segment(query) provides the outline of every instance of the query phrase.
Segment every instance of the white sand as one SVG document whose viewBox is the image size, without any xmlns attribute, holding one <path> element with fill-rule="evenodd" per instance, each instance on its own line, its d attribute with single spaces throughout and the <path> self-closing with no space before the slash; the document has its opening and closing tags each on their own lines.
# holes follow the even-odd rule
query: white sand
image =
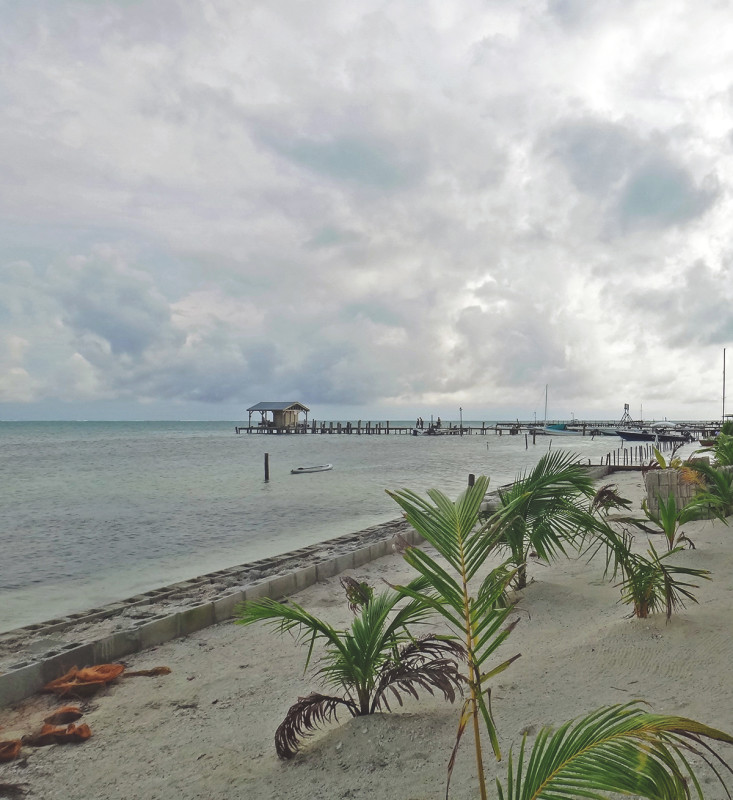
<svg viewBox="0 0 733 800">
<path fill-rule="evenodd" d="M 296 698 L 321 687 L 303 672 L 305 650 L 259 626 L 243 627 L 228 622 L 131 657 L 126 662 L 132 670 L 167 664 L 174 671 L 166 677 L 124 679 L 87 702 L 85 718 L 94 735 L 86 744 L 23 749 L 23 759 L 0 766 L 0 782 L 27 783 L 31 797 L 50 799 L 74 797 L 90 800 L 161 800 L 290 798 L 439 799 L 445 795 L 446 765 L 455 736 L 460 707 L 428 696 L 390 714 L 350 719 L 314 735 L 290 763 L 277 760 L 273 742 L 274 730 Z M 505 758 L 510 746 L 545 724 L 555 725 L 603 705 L 643 698 L 658 712 L 688 716 L 733 733 L 733 531 L 718 522 L 697 522 L 684 527 L 698 548 L 680 554 L 680 563 L 713 571 L 713 581 L 702 581 L 694 603 L 666 624 L 662 614 L 647 620 L 628 619 L 629 608 L 619 603 L 619 590 L 603 579 L 601 558 L 588 565 L 584 559 L 563 559 L 550 566 L 530 565 L 531 583 L 519 602 L 521 621 L 500 652 L 502 657 L 523 654 L 495 683 L 492 704 Z M 349 624 L 350 615 L 337 577 L 301 592 L 296 601 L 337 626 Z M 13 709 L 0 710 L 0 739 L 36 730 L 47 710 L 60 704 L 54 698 L 39 695 Z M 466 732 L 453 777 L 451 798 L 477 798 L 471 732 Z M 382 577 L 393 582 L 408 580 L 412 573 L 397 554 L 348 573 L 377 585 Z M 640 507 L 642 479 L 640 473 L 620 473 L 609 477 Z M 724 797 L 722 790 L 703 767 L 705 797 Z M 487 778 L 504 771 L 486 752 Z M 723 754 L 733 762 L 733 748 Z"/>
</svg>

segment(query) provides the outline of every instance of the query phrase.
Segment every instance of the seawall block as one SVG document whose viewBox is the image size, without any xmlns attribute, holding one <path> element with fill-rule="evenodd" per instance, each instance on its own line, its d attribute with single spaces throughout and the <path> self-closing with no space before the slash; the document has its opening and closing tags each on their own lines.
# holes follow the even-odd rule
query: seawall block
<svg viewBox="0 0 733 800">
<path fill-rule="evenodd" d="M 269 596 L 275 599 L 280 599 L 295 593 L 297 587 L 294 574 L 290 573 L 285 575 L 277 576 L 270 581 L 270 592 Z"/>
<path fill-rule="evenodd" d="M 227 620 L 234 616 L 236 606 L 244 600 L 244 592 L 241 590 L 225 596 L 213 601 L 214 617 L 216 623 Z"/>
<path fill-rule="evenodd" d="M 175 638 L 175 636 L 185 636 L 209 626 L 215 623 L 215 614 L 213 601 L 181 611 L 178 615 L 179 619 L 179 632 L 169 638 Z"/>
<path fill-rule="evenodd" d="M 0 675 L 0 706 L 6 706 L 17 702 L 37 692 L 44 684 L 42 673 L 42 662 L 26 662 Z"/>
<path fill-rule="evenodd" d="M 93 651 L 92 664 L 108 663 L 140 650 L 140 644 L 139 631 L 135 629 L 130 630 L 120 631 L 93 642 Z"/>
<path fill-rule="evenodd" d="M 137 630 L 139 641 L 139 649 L 146 649 L 167 642 L 180 635 L 180 614 L 177 613 L 169 616 L 163 616 L 144 623 L 139 626 Z"/>
<path fill-rule="evenodd" d="M 94 664 L 94 649 L 93 644 L 87 643 L 72 648 L 66 649 L 62 652 L 55 655 L 50 658 L 44 659 L 41 672 L 42 682 L 41 686 L 65 674 L 73 667 L 83 668 Z"/>
</svg>

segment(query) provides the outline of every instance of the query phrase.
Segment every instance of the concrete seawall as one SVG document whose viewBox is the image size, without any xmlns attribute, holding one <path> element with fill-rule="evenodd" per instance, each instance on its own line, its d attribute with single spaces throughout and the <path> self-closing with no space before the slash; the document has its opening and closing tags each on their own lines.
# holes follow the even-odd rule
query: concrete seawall
<svg viewBox="0 0 733 800">
<path fill-rule="evenodd" d="M 237 605 L 243 601 L 265 597 L 281 599 L 314 584 L 397 551 L 406 545 L 417 544 L 422 540 L 404 519 L 397 519 L 356 533 L 266 559 L 215 572 L 148 592 L 99 608 L 0 633 L 0 707 L 15 703 L 39 691 L 44 685 L 72 668 L 111 662 L 232 618 Z M 597 481 L 612 471 L 607 467 L 588 467 L 591 477 Z M 484 511 L 496 507 L 496 493 L 489 493 L 483 505 Z"/>
<path fill-rule="evenodd" d="M 113 661 L 231 618 L 237 605 L 245 600 L 266 597 L 280 599 L 333 576 L 395 552 L 405 545 L 417 543 L 420 538 L 403 519 L 271 558 L 216 572 L 139 595 L 107 606 L 17 629 L 0 634 L 0 707 L 14 703 L 36 692 L 49 682 L 75 666 L 80 667 Z"/>
</svg>

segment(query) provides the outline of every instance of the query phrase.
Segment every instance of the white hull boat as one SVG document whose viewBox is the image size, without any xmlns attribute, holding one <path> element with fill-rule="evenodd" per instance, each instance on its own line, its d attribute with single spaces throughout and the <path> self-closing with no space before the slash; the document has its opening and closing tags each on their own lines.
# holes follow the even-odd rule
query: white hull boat
<svg viewBox="0 0 733 800">
<path fill-rule="evenodd" d="M 299 467 L 291 470 L 291 474 L 302 474 L 320 472 L 334 469 L 332 464 L 325 464 L 323 465 L 319 465 L 304 467 Z"/>
</svg>

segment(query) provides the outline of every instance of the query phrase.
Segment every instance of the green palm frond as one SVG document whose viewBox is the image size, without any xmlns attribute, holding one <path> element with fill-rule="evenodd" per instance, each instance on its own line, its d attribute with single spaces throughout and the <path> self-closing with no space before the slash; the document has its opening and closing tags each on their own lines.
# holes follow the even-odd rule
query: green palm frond
<svg viewBox="0 0 733 800">
<path fill-rule="evenodd" d="M 590 500 L 595 494 L 592 482 L 583 466 L 577 463 L 577 456 L 556 450 L 543 456 L 534 468 L 521 474 L 509 489 L 500 493 L 500 507 L 490 520 L 491 529 L 496 532 L 497 546 L 511 555 L 511 561 L 518 570 L 514 585 L 521 590 L 526 584 L 526 564 L 530 551 L 546 562 L 566 552 L 567 547 L 580 548 L 588 532 L 596 526 L 597 522 L 590 509 Z"/>
<path fill-rule="evenodd" d="M 323 684 L 342 690 L 342 698 L 315 693 L 294 703 L 276 734 L 276 748 L 280 757 L 289 758 L 296 752 L 301 738 L 336 716 L 337 710 L 343 706 L 353 715 L 371 714 L 379 707 L 389 708 L 386 692 L 399 699 L 404 692 L 416 697 L 420 688 L 431 693 L 437 689 L 452 703 L 461 682 L 456 659 L 464 655 L 462 644 L 435 635 L 415 639 L 409 627 L 425 623 L 432 609 L 422 601 L 390 590 L 376 594 L 364 591 L 364 585 L 354 582 L 359 589 L 360 604 L 349 602 L 356 612 L 348 629 L 339 631 L 293 602 L 283 603 L 268 598 L 242 603 L 237 610 L 239 624 L 266 623 L 281 633 L 293 632 L 298 642 L 308 644 L 306 670 L 310 663 L 316 642 L 321 642 L 323 649 L 315 675 Z M 406 587 L 414 593 L 427 592 L 428 585 L 424 577 L 418 577 Z"/>
<path fill-rule="evenodd" d="M 331 648 L 343 653 L 344 647 L 340 633 L 326 622 L 312 615 L 295 602 L 284 603 L 268 598 L 262 598 L 257 600 L 247 601 L 237 606 L 235 623 L 245 625 L 261 622 L 272 627 L 280 634 L 294 631 L 296 639 L 300 644 L 309 639 L 309 648 L 304 670 L 307 670 L 316 641 L 323 638 Z"/>
<path fill-rule="evenodd" d="M 452 639 L 464 641 L 467 665 L 466 682 L 470 695 L 466 700 L 459 724 L 455 749 L 448 766 L 449 782 L 457 748 L 468 721 L 472 719 L 481 797 L 486 798 L 479 719 L 482 719 L 496 756 L 500 758 L 499 742 L 488 704 L 489 691 L 485 683 L 492 677 L 507 668 L 518 656 L 508 659 L 492 668 L 487 667 L 489 658 L 506 639 L 514 626 L 505 624 L 512 607 L 507 604 L 505 592 L 508 580 L 515 574 L 504 564 L 483 580 L 477 595 L 469 587 L 497 541 L 497 526 L 490 521 L 482 526 L 479 522 L 480 509 L 488 487 L 488 478 L 481 476 L 453 502 L 438 490 L 430 490 L 427 501 L 409 490 L 389 493 L 403 509 L 409 522 L 435 548 L 446 563 L 440 563 L 418 547 L 408 547 L 404 554 L 406 561 L 415 568 L 429 586 L 429 590 L 417 590 L 413 587 L 395 586 L 402 594 L 442 615 L 450 627 Z"/>
<path fill-rule="evenodd" d="M 589 563 L 596 556 L 599 551 L 603 551 L 605 560 L 604 579 L 610 575 L 614 580 L 619 573 L 623 573 L 625 567 L 631 555 L 631 544 L 634 538 L 624 527 L 620 532 L 612 527 L 602 518 L 598 518 L 587 546 L 583 554 L 588 556 Z M 620 517 L 613 521 L 623 524 L 631 524 L 635 523 L 635 518 Z"/>
<path fill-rule="evenodd" d="M 733 469 L 714 466 L 704 462 L 691 462 L 690 467 L 702 476 L 707 486 L 708 493 L 718 499 L 720 514 L 718 518 L 727 524 L 726 516 L 733 512 Z"/>
<path fill-rule="evenodd" d="M 623 579 L 620 585 L 623 601 L 634 606 L 633 615 L 645 619 L 649 614 L 665 609 L 667 621 L 671 618 L 672 613 L 685 607 L 685 600 L 698 602 L 692 592 L 698 585 L 681 580 L 680 576 L 710 580 L 709 571 L 670 564 L 667 559 L 682 551 L 681 546 L 665 552 L 661 556 L 650 542 L 647 555 L 628 553 L 623 568 Z"/>
<path fill-rule="evenodd" d="M 547 728 L 541 730 L 528 753 L 524 738 L 516 764 L 510 755 L 505 787 L 497 780 L 499 800 L 571 800 L 578 797 L 605 800 L 611 794 L 631 795 L 652 800 L 680 800 L 691 797 L 690 784 L 694 786 L 698 797 L 702 798 L 699 782 L 683 753 L 709 750 L 705 738 L 733 745 L 733 736 L 686 718 L 653 714 L 642 711 L 637 702 L 600 709 L 581 719 L 566 723 L 554 732 Z M 730 772 L 729 767 L 716 756 Z"/>
<path fill-rule="evenodd" d="M 687 504 L 680 506 L 674 493 L 670 493 L 666 498 L 657 493 L 658 510 L 654 512 L 648 506 L 646 499 L 642 504 L 642 509 L 647 520 L 659 530 L 650 529 L 643 520 L 635 519 L 627 520 L 633 525 L 649 533 L 663 533 L 669 550 L 674 548 L 683 541 L 687 541 L 694 550 L 694 543 L 682 534 L 681 527 L 688 523 L 711 515 L 725 522 L 721 499 L 708 492 L 698 492 Z"/>
<path fill-rule="evenodd" d="M 733 466 L 733 436 L 721 432 L 716 439 L 712 449 L 716 462 L 720 466 Z"/>
<path fill-rule="evenodd" d="M 407 489 L 396 492 L 387 492 L 402 508 L 409 523 L 431 544 L 435 547 L 457 574 L 464 575 L 470 580 L 483 563 L 493 544 L 490 538 L 475 535 L 480 509 L 488 488 L 489 480 L 487 476 L 479 476 L 474 485 L 463 492 L 455 502 L 437 489 L 429 490 L 427 494 L 432 503 Z"/>
</svg>

